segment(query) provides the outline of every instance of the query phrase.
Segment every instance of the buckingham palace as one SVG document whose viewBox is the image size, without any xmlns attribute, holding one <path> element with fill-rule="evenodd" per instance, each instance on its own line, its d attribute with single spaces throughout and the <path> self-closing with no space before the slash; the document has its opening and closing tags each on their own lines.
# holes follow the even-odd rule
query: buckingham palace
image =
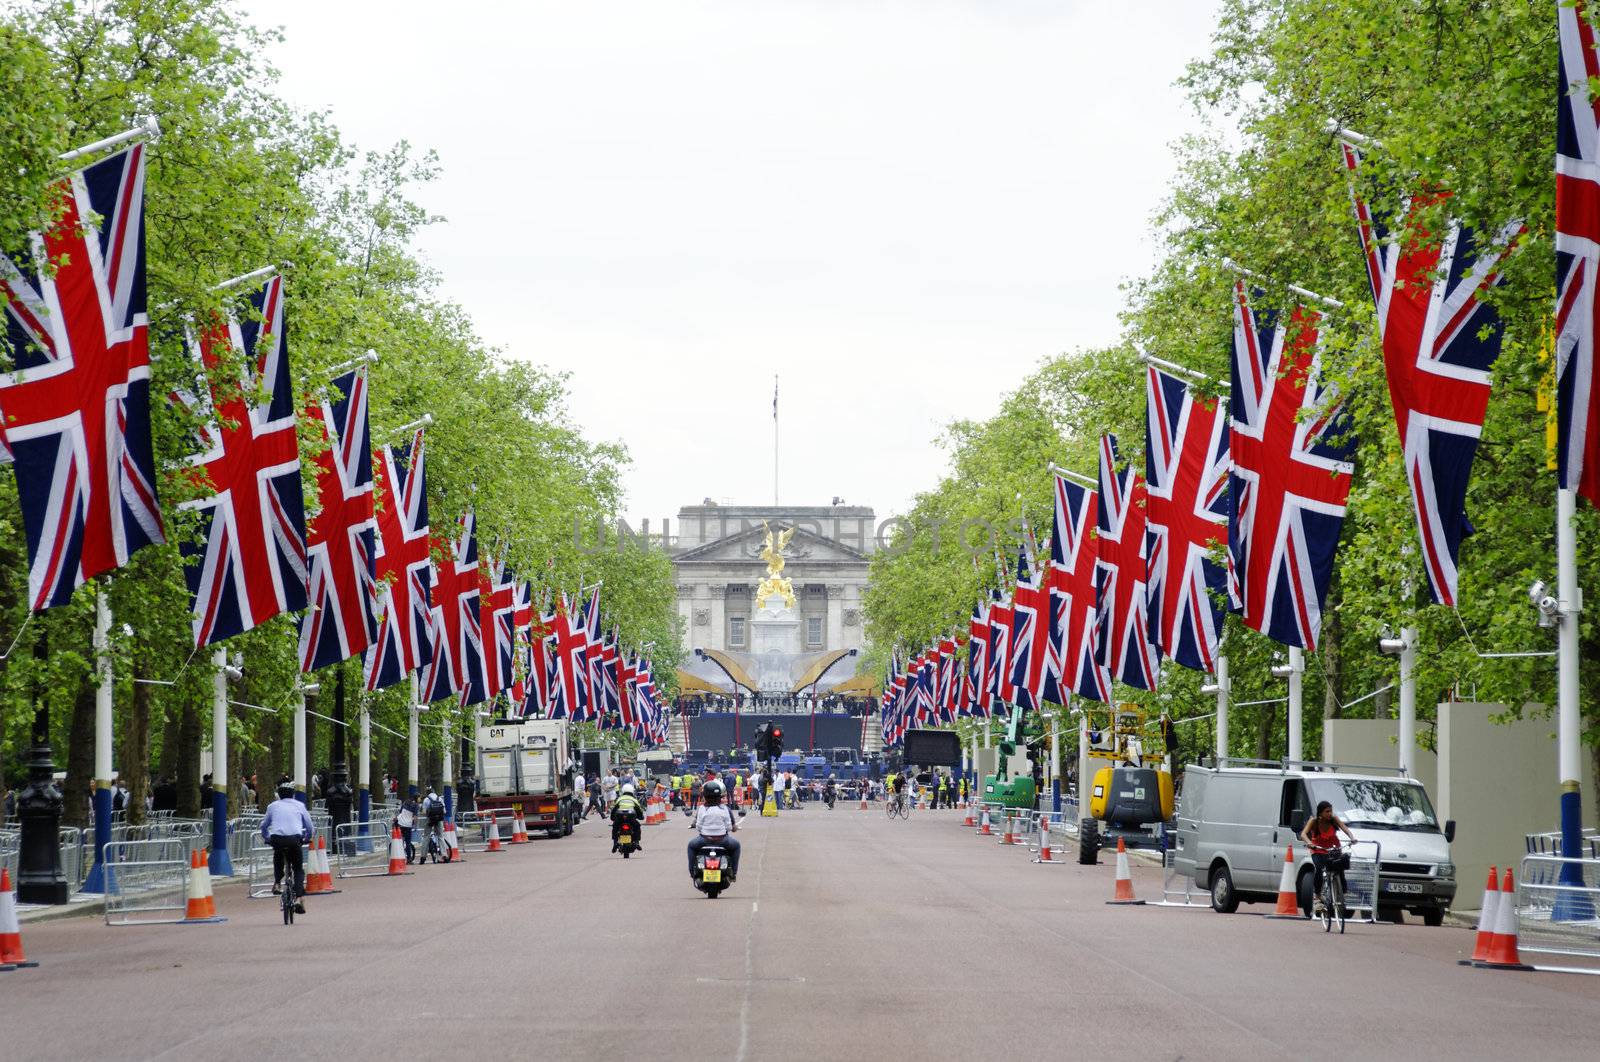
<svg viewBox="0 0 1600 1062">
<path fill-rule="evenodd" d="M 679 509 L 670 553 L 674 565 L 678 607 L 685 634 L 685 670 L 722 689 L 734 685 L 771 693 L 790 692 L 814 684 L 821 694 L 854 675 L 853 651 L 864 646 L 863 594 L 876 535 L 875 511 L 865 506 L 763 506 L 721 505 L 708 500 Z M 759 599 L 759 592 L 774 573 L 772 553 L 791 597 Z M 818 667 L 826 668 L 826 682 L 810 673 Z M 783 545 L 773 551 L 773 535 Z"/>
</svg>

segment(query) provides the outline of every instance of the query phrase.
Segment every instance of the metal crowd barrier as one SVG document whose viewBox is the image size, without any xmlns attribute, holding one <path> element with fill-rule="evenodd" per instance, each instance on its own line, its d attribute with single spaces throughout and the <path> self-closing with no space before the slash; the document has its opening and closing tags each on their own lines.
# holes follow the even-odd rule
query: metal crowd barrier
<svg viewBox="0 0 1600 1062">
<path fill-rule="evenodd" d="M 111 842 L 102 849 L 105 865 L 105 919 L 107 925 L 142 925 L 182 922 L 186 914 L 187 880 L 190 859 L 188 847 L 181 838 Z"/>
<path fill-rule="evenodd" d="M 375 818 L 366 823 L 355 821 L 339 825 L 335 830 L 332 848 L 337 856 L 337 878 L 347 878 L 385 875 L 388 871 L 388 840 L 392 832 L 388 820 Z"/>
<path fill-rule="evenodd" d="M 1593 965 L 1600 961 L 1600 858 L 1564 858 L 1552 855 L 1529 855 L 1522 860 L 1515 896 L 1519 952 L 1557 956 L 1567 960 L 1586 960 L 1592 965 L 1583 972 L 1600 973 Z M 1561 880 L 1564 872 L 1580 879 L 1569 884 Z M 1559 969 L 1578 970 L 1574 965 L 1562 965 Z"/>
<path fill-rule="evenodd" d="M 511 815 L 506 812 L 502 818 L 491 811 L 472 811 L 457 814 L 455 818 L 457 837 L 463 851 L 467 853 L 479 853 L 487 851 L 489 824 L 492 819 L 503 823 L 500 833 L 502 845 L 509 843 Z"/>
<path fill-rule="evenodd" d="M 1151 906 L 1203 909 L 1210 909 L 1209 892 L 1196 888 L 1191 875 L 1178 872 L 1175 863 L 1176 849 L 1169 847 L 1163 853 L 1164 876 L 1161 900 L 1153 902 Z"/>
</svg>

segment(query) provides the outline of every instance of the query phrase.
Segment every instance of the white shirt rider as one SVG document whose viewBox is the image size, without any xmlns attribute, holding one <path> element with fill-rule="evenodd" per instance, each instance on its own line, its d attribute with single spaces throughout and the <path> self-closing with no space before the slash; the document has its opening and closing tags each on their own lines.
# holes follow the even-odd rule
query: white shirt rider
<svg viewBox="0 0 1600 1062">
<path fill-rule="evenodd" d="M 711 806 L 702 806 L 696 811 L 695 827 L 699 834 L 709 840 L 719 840 L 738 830 L 738 820 L 725 806 L 719 804 Z"/>
</svg>

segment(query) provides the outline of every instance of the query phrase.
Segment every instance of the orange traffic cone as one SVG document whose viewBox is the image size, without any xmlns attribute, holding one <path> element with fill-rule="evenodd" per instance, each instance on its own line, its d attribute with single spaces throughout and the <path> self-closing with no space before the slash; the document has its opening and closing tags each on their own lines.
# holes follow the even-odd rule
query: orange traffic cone
<svg viewBox="0 0 1600 1062">
<path fill-rule="evenodd" d="M 1048 815 L 1041 814 L 1039 822 L 1039 850 L 1034 862 L 1048 864 L 1052 863 L 1059 864 L 1067 861 L 1053 858 L 1050 843 L 1050 820 Z"/>
<path fill-rule="evenodd" d="M 869 810 L 868 805 L 868 798 L 865 786 L 860 789 L 860 797 L 858 810 L 863 811 Z"/>
<path fill-rule="evenodd" d="M 981 815 L 981 821 L 978 833 L 982 836 L 992 835 L 989 810 L 986 805 L 982 810 Z"/>
<path fill-rule="evenodd" d="M 1302 913 L 1299 907 L 1295 876 L 1295 869 L 1292 844 L 1286 848 L 1285 862 L 1281 871 L 1276 907 L 1270 918 L 1301 919 Z"/>
<path fill-rule="evenodd" d="M 1119 836 L 1117 849 L 1116 876 L 1113 900 L 1106 902 L 1111 905 L 1141 905 L 1145 902 L 1135 897 L 1128 858 L 1124 839 Z"/>
<path fill-rule="evenodd" d="M 1491 954 L 1497 924 L 1500 901 L 1500 894 L 1497 881 L 1498 869 L 1492 866 L 1489 870 L 1477 930 L 1474 950 L 1470 959 L 1458 960 L 1459 965 L 1470 965 L 1488 962 Z"/>
<path fill-rule="evenodd" d="M 392 834 L 389 853 L 389 860 L 388 875 L 394 876 L 409 873 L 406 869 L 405 847 L 399 827 L 395 827 Z"/>
<path fill-rule="evenodd" d="M 499 852 L 504 850 L 502 844 L 498 826 L 498 818 L 491 813 L 487 846 L 485 852 Z"/>
<path fill-rule="evenodd" d="M 216 911 L 211 877 L 209 869 L 209 850 L 202 848 L 198 855 L 198 872 L 202 901 L 204 908 L 205 917 L 216 917 Z"/>
<path fill-rule="evenodd" d="M 15 898 L 7 868 L 0 867 L 0 970 L 8 970 L 20 967 L 37 967 L 39 962 L 26 960 L 22 944 Z"/>
<path fill-rule="evenodd" d="M 1013 845 L 1017 843 L 1016 837 L 1013 831 L 1014 816 L 1008 811 L 1006 815 L 1004 831 L 1003 835 L 998 843 L 1002 845 Z"/>
<path fill-rule="evenodd" d="M 513 843 L 529 843 L 529 839 L 525 823 L 524 812 L 519 808 L 516 813 L 513 825 Z"/>
<path fill-rule="evenodd" d="M 1514 884 L 1512 870 L 1508 867 L 1505 872 L 1496 909 L 1496 930 L 1491 938 L 1488 959 L 1473 964 L 1482 968 L 1499 969 L 1530 970 L 1534 967 L 1521 962 L 1518 947 L 1518 932 Z"/>
<path fill-rule="evenodd" d="M 190 869 L 186 884 L 186 907 L 185 920 L 202 920 L 209 917 L 206 907 L 205 895 L 200 874 L 202 866 L 199 850 L 190 850 Z"/>
<path fill-rule="evenodd" d="M 968 827 L 972 827 L 976 825 L 972 803 L 965 803 L 967 813 L 962 825 Z"/>
<path fill-rule="evenodd" d="M 334 892 L 330 865 L 323 838 L 316 836 L 310 844 L 307 857 L 309 865 L 306 874 L 306 894 L 310 895 Z"/>
<path fill-rule="evenodd" d="M 444 832 L 445 845 L 452 861 L 457 862 L 464 861 L 464 853 L 459 841 L 453 819 L 447 821 Z"/>
</svg>

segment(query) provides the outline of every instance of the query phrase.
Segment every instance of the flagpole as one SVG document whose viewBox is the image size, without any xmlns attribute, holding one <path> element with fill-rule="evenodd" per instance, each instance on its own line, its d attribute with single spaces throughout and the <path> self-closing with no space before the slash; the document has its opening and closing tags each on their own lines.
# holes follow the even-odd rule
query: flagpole
<svg viewBox="0 0 1600 1062">
<path fill-rule="evenodd" d="M 1570 861 L 1578 855 L 1582 840 L 1579 680 L 1579 617 L 1582 610 L 1582 599 L 1577 578 L 1576 535 L 1577 492 L 1563 488 L 1557 494 L 1558 672 L 1558 771 L 1560 790 L 1561 855 Z M 1592 910 L 1576 910 L 1589 904 L 1572 904 L 1573 896 L 1565 894 L 1566 903 L 1558 898 L 1554 917 L 1561 920 L 1593 916 Z M 1561 883 L 1582 885 L 1582 867 L 1577 862 L 1562 862 Z"/>
<path fill-rule="evenodd" d="M 779 377 L 775 373 L 774 378 L 773 420 L 773 460 L 774 476 L 773 480 L 774 498 L 774 508 L 778 507 L 779 503 L 779 428 L 778 405 L 778 391 Z"/>
</svg>

